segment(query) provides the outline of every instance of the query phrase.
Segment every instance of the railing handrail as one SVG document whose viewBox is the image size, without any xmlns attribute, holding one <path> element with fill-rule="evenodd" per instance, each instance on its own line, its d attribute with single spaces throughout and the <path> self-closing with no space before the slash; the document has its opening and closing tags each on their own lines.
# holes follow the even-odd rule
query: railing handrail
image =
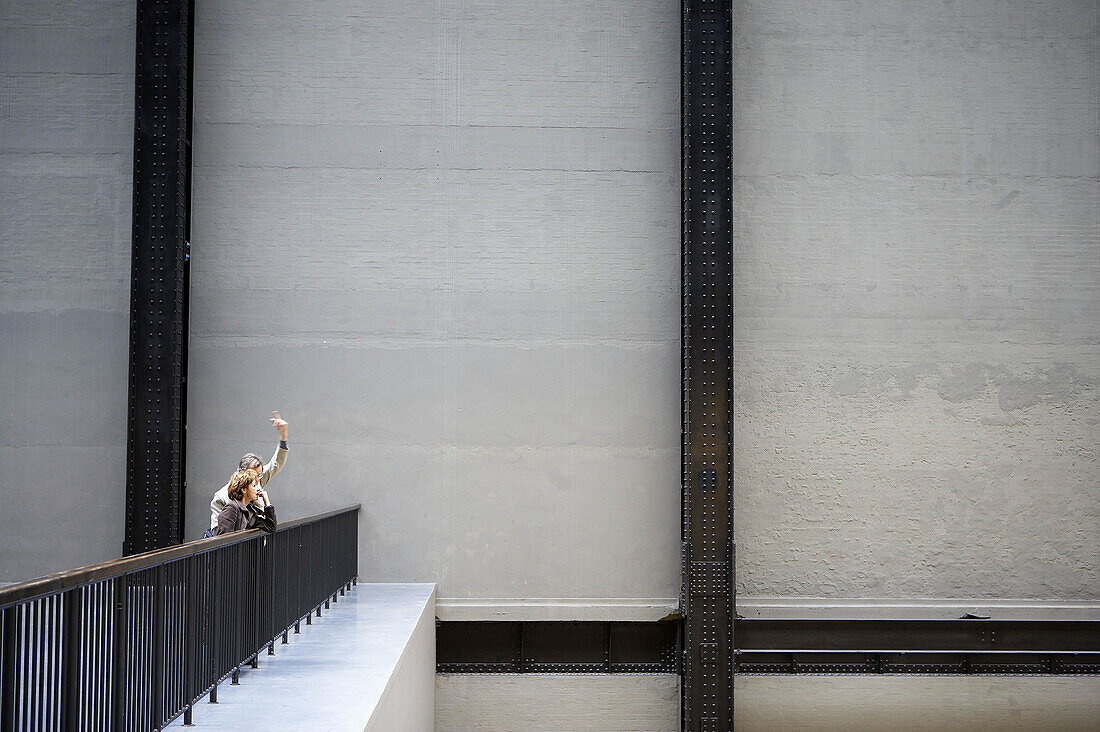
<svg viewBox="0 0 1100 732">
<path fill-rule="evenodd" d="M 63 571 L 13 584 L 0 589 L 0 609 L 23 602 L 54 594 L 87 584 L 101 581 L 227 546 L 255 539 L 265 534 L 260 528 L 207 538 L 189 541 L 179 545 Z M 357 503 L 325 512 L 280 523 L 276 533 L 313 523 L 338 514 L 360 510 L 361 504 Z"/>
</svg>

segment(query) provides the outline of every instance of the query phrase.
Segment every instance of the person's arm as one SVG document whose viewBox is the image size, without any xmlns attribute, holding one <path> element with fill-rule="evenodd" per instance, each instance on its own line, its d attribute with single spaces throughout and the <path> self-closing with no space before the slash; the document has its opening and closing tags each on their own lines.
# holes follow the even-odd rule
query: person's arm
<svg viewBox="0 0 1100 732">
<path fill-rule="evenodd" d="M 256 515 L 253 528 L 259 528 L 270 533 L 274 533 L 277 529 L 277 516 L 273 504 L 267 504 L 263 512 Z"/>
<path fill-rule="evenodd" d="M 261 486 L 265 486 L 285 465 L 289 450 L 287 443 L 288 433 L 288 423 L 280 417 L 278 411 L 273 411 L 274 417 L 270 420 L 277 430 L 279 435 L 280 441 L 272 457 L 264 468 L 260 481 Z"/>
<path fill-rule="evenodd" d="M 211 513 L 210 528 L 212 531 L 216 529 L 218 525 L 219 516 L 228 503 L 228 483 L 215 493 L 210 504 Z"/>
<path fill-rule="evenodd" d="M 214 530 L 215 535 L 220 535 L 230 533 L 236 530 L 236 526 L 237 520 L 240 510 L 235 503 L 229 503 L 221 512 L 218 517 L 216 529 Z"/>
<path fill-rule="evenodd" d="M 266 486 L 267 482 L 272 478 L 284 467 L 289 453 L 289 449 L 285 442 L 281 442 L 276 448 L 272 457 L 265 466 L 260 479 L 261 485 Z"/>
</svg>

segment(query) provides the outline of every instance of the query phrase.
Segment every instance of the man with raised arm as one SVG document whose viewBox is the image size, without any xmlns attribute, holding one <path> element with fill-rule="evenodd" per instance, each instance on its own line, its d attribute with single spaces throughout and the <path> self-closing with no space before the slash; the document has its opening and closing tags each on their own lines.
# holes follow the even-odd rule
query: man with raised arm
<svg viewBox="0 0 1100 732">
<path fill-rule="evenodd" d="M 288 423 L 281 418 L 278 411 L 272 411 L 273 416 L 270 420 L 278 433 L 280 441 L 271 460 L 265 465 L 260 457 L 253 453 L 248 453 L 242 456 L 238 465 L 239 470 L 255 470 L 259 475 L 259 484 L 262 489 L 284 466 L 288 455 L 289 449 L 287 445 Z M 218 518 L 229 501 L 229 482 L 215 493 L 210 505 L 211 513 L 210 528 L 212 532 L 217 526 Z M 258 496 L 252 504 L 259 512 L 263 512 L 264 507 Z M 267 492 L 261 491 L 261 495 Z"/>
</svg>

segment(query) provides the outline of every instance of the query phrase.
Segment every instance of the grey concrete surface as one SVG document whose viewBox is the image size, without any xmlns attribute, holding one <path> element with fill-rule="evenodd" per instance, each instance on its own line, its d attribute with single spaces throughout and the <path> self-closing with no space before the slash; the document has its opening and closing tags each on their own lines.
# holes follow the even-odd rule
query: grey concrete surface
<svg viewBox="0 0 1100 732">
<path fill-rule="evenodd" d="M 293 421 L 295 454 L 278 490 L 291 510 L 363 499 L 363 571 L 380 579 L 439 580 L 442 598 L 675 598 L 675 515 L 677 350 L 675 13 L 662 5 L 538 7 L 456 3 L 410 9 L 386 6 L 364 15 L 336 5 L 304 19 L 289 5 L 210 6 L 198 19 L 195 242 L 190 461 L 192 507 L 223 481 L 238 452 L 265 444 L 263 410 L 277 406 Z M 995 12 L 989 3 L 923 8 L 865 2 L 829 7 L 741 2 L 736 5 L 736 475 L 740 596 L 1022 598 L 1096 598 L 1098 491 L 1100 252 L 1098 248 L 1095 7 L 1083 2 L 1035 3 Z M 428 540 L 424 551 L 404 551 L 411 538 Z M 324 44 L 324 68 L 307 61 Z M 242 287 L 242 263 L 255 267 Z"/>
<path fill-rule="evenodd" d="M 436 627 L 434 607 L 435 589 L 433 584 L 431 594 L 409 636 L 402 655 L 395 665 L 389 681 L 365 727 L 365 732 L 391 732 L 395 730 L 407 730 L 411 732 L 432 732 L 435 727 Z"/>
<path fill-rule="evenodd" d="M 441 598 L 578 598 L 618 607 L 622 598 L 675 598 L 679 583 L 679 16 L 676 4 L 655 1 L 371 3 L 331 2 L 304 9 L 298 1 L 201 3 L 196 17 L 196 107 L 188 460 L 189 533 L 201 532 L 205 504 L 245 450 L 270 451 L 267 410 L 278 409 L 290 421 L 291 460 L 270 487 L 282 517 L 362 501 L 360 575 L 374 581 L 438 581 Z"/>
<path fill-rule="evenodd" d="M 1036 730 L 1057 730 L 1061 732 L 1085 732 L 1100 729 L 1100 679 L 1093 677 L 1029 677 L 888 675 L 876 676 L 740 676 L 735 679 L 735 728 L 740 732 L 770 732 L 777 729 L 811 732 L 904 730 L 908 732 L 1030 732 Z"/>
<path fill-rule="evenodd" d="M 32 0 L 0 3 L 0 385 L 0 580 L 16 581 L 120 556 L 123 532 L 131 223 L 134 38 L 134 4 L 115 0 L 95 4 Z"/>
<path fill-rule="evenodd" d="M 738 676 L 735 681 L 735 729 L 757 731 L 789 730 L 824 732 L 897 729 L 915 732 L 1062 730 L 1069 732 L 1096 730 L 1100 712 L 1100 680 L 1092 677 L 1003 677 L 981 676 L 932 677 L 912 675 L 852 676 Z M 437 676 L 437 730 L 528 732 L 555 730 L 563 732 L 679 731 L 679 677 L 672 675 L 475 675 L 447 674 Z"/>
<path fill-rule="evenodd" d="M 1000 620 L 1100 620 L 1100 601 L 1049 600 L 1037 601 L 1013 600 L 993 600 L 981 598 L 944 598 L 916 600 L 880 599 L 846 599 L 824 598 L 757 597 L 753 598 L 737 598 L 737 614 L 743 618 L 784 619 L 845 619 L 944 620 L 959 619 L 968 613 Z"/>
<path fill-rule="evenodd" d="M 436 681 L 436 732 L 627 732 L 673 732 L 680 729 L 679 709 L 680 687 L 678 675 L 665 674 L 439 674 Z"/>
<path fill-rule="evenodd" d="M 608 598 L 586 597 L 582 598 L 451 598 L 438 602 L 436 607 L 437 617 L 443 621 L 473 621 L 488 620 L 511 621 L 624 621 L 654 621 L 664 619 L 680 611 L 677 600 L 666 598 Z"/>
<path fill-rule="evenodd" d="M 1098 155 L 1098 5 L 1087 1 L 883 3 L 871 0 L 817 4 L 739 0 L 735 4 L 735 380 L 734 449 L 738 595 L 747 597 L 1100 599 L 1100 159 Z"/>
<path fill-rule="evenodd" d="M 373 730 L 429 732 L 433 729 L 435 661 L 434 586 L 421 584 L 359 584 L 298 635 L 291 634 L 287 645 L 276 644 L 276 656 L 260 655 L 259 669 L 242 668 L 238 687 L 224 682 L 219 688 L 217 704 L 200 703 L 193 708 L 193 729 L 220 730 L 265 729 L 336 732 Z M 181 717 L 167 728 L 183 728 Z"/>
<path fill-rule="evenodd" d="M 188 533 L 204 529 L 206 505 L 244 450 L 271 451 L 270 408 L 291 420 L 291 460 L 270 491 L 286 517 L 362 501 L 360 572 L 366 579 L 432 581 L 465 612 L 631 617 L 675 599 L 679 584 L 679 19 L 677 3 L 444 0 L 434 4 L 214 0 L 197 8 L 195 192 L 188 457 Z M 1081 0 L 798 3 L 735 1 L 735 472 L 738 595 L 748 598 L 882 598 L 918 606 L 923 598 L 1097 600 L 1100 583 L 1100 155 L 1097 3 Z M 116 555 L 122 539 L 133 38 L 132 5 L 0 2 L 0 580 L 17 579 Z M 557 728 L 592 728 L 588 714 L 644 714 L 655 730 L 676 717 L 674 680 L 445 679 L 447 720 L 492 719 L 494 682 L 545 712 L 545 692 L 562 698 Z M 965 687 L 959 709 L 993 699 L 994 720 L 1041 720 L 1054 709 L 1075 714 L 1091 680 L 1028 679 Z M 878 706 L 864 718 L 890 722 L 890 695 L 856 685 L 845 692 L 758 687 L 782 702 L 824 694 Z M 955 687 L 931 680 L 908 709 L 954 709 Z M 778 720 L 819 708 L 801 702 Z M 34 490 L 33 519 L 18 510 Z M 768 711 L 750 698 L 738 714 Z"/>
</svg>

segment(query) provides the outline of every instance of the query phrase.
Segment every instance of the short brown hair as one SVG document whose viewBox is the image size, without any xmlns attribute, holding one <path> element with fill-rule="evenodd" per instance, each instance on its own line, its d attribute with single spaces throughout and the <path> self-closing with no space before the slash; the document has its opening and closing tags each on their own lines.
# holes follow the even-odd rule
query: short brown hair
<svg viewBox="0 0 1100 732">
<path fill-rule="evenodd" d="M 228 495 L 231 500 L 241 501 L 244 497 L 247 489 L 251 484 L 259 479 L 259 475 L 255 470 L 249 469 L 235 471 L 229 482 Z"/>
</svg>

